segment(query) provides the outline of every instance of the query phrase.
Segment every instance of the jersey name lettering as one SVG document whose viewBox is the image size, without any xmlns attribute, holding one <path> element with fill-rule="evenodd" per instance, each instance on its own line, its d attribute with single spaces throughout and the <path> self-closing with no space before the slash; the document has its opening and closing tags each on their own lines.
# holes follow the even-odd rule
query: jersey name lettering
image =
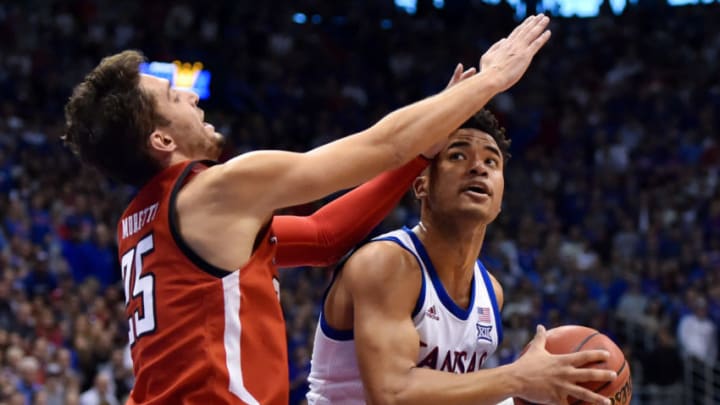
<svg viewBox="0 0 720 405">
<path fill-rule="evenodd" d="M 121 219 L 122 239 L 129 237 L 141 230 L 146 225 L 155 219 L 158 211 L 159 203 L 156 202 L 149 206 L 131 214 Z"/>
</svg>

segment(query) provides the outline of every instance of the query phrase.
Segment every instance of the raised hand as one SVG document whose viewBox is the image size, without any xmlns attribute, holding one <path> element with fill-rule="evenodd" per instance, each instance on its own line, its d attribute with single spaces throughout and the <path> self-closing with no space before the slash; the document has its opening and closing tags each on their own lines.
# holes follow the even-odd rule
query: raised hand
<svg viewBox="0 0 720 405">
<path fill-rule="evenodd" d="M 547 27 L 549 23 L 549 17 L 541 15 L 530 16 L 514 29 L 508 37 L 500 40 L 491 46 L 481 59 L 480 64 L 480 70 L 484 73 L 491 73 L 496 78 L 499 92 L 507 90 L 519 80 L 525 72 L 534 56 L 550 38 L 551 34 Z"/>
<path fill-rule="evenodd" d="M 610 400 L 577 384 L 592 381 L 604 382 L 613 380 L 617 377 L 614 371 L 581 367 L 591 363 L 607 360 L 609 353 L 605 350 L 587 350 L 570 354 L 554 355 L 546 351 L 545 346 L 547 337 L 545 327 L 538 326 L 536 335 L 529 344 L 526 351 L 512 366 L 517 368 L 516 376 L 523 387 L 519 397 L 535 403 L 568 405 L 567 397 L 571 396 L 580 400 L 599 405 L 610 405 Z"/>
</svg>

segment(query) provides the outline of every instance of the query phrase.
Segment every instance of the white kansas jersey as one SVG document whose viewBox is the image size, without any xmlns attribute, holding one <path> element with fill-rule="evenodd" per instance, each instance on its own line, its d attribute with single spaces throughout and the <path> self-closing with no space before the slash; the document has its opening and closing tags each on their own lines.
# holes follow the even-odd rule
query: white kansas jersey
<svg viewBox="0 0 720 405">
<path fill-rule="evenodd" d="M 465 373 L 480 369 L 485 359 L 495 351 L 502 338 L 502 329 L 500 315 L 494 290 L 488 272 L 480 262 L 476 262 L 471 288 L 470 303 L 466 309 L 458 307 L 448 295 L 437 274 L 422 243 L 410 229 L 404 228 L 377 237 L 372 241 L 392 241 L 413 254 L 417 260 L 423 274 L 421 288 L 412 316 L 414 324 L 420 336 L 420 350 L 416 365 L 448 372 Z M 342 404 L 346 405 L 365 404 L 363 388 L 357 362 L 352 330 L 334 330 L 325 320 L 321 312 L 315 339 L 309 378 L 310 388 L 307 398 L 310 405 Z"/>
</svg>

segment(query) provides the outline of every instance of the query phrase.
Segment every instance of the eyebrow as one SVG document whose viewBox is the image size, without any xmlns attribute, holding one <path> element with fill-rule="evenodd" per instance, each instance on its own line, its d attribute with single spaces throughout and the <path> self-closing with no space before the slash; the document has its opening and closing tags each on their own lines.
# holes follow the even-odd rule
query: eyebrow
<svg viewBox="0 0 720 405">
<path fill-rule="evenodd" d="M 170 99 L 170 81 L 167 81 L 166 92 L 166 96 L 169 101 Z"/>
<path fill-rule="evenodd" d="M 500 158 L 502 156 L 500 152 L 496 147 L 489 145 L 485 145 L 484 149 L 485 149 L 496 155 Z"/>
<path fill-rule="evenodd" d="M 455 148 L 466 148 L 471 146 L 469 142 L 465 141 L 454 141 L 446 148 L 449 150 Z"/>
<path fill-rule="evenodd" d="M 455 148 L 467 148 L 471 146 L 469 142 L 467 141 L 454 141 L 447 147 L 447 151 L 448 150 Z M 499 149 L 494 146 L 490 145 L 484 145 L 484 149 L 494 154 L 498 157 L 502 157 L 502 155 Z"/>
</svg>

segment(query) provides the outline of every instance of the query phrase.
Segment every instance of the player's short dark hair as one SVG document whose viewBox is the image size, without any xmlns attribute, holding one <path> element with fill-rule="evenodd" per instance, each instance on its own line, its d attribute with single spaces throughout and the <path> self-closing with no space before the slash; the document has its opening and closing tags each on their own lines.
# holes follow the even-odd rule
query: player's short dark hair
<svg viewBox="0 0 720 405">
<path fill-rule="evenodd" d="M 500 125 L 497 119 L 493 113 L 486 109 L 482 109 L 460 126 L 460 129 L 466 128 L 479 130 L 488 134 L 495 140 L 503 156 L 503 159 L 506 164 L 512 155 L 509 152 L 511 141 L 506 134 L 506 129 Z"/>
<path fill-rule="evenodd" d="M 157 126 L 169 124 L 169 121 L 157 112 L 156 101 L 152 95 L 140 88 L 140 64 L 145 61 L 143 54 L 137 51 L 128 50 L 105 58 L 85 78 L 74 90 L 65 107 L 66 127 L 62 138 L 67 146 L 85 163 L 95 167 L 104 174 L 121 182 L 134 185 L 142 185 L 160 170 L 160 164 L 149 154 L 149 136 Z"/>
</svg>

